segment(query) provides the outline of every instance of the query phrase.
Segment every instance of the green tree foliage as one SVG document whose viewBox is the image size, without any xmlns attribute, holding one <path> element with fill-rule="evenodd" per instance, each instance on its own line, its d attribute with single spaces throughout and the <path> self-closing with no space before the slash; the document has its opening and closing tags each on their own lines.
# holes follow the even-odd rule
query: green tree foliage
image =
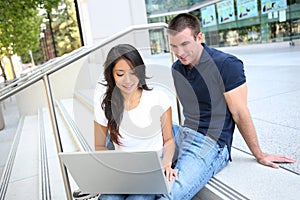
<svg viewBox="0 0 300 200">
<path fill-rule="evenodd" d="M 43 7 L 50 10 L 54 7 L 57 7 L 59 0 L 8 0 L 4 1 L 1 1 L 0 8 L 0 58 L 7 56 L 11 61 L 11 57 L 13 54 L 24 55 L 28 55 L 29 50 L 34 50 L 38 47 L 39 41 L 39 26 L 41 22 L 41 18 L 38 17 L 38 8 Z M 11 62 L 14 79 L 16 76 Z"/>
<path fill-rule="evenodd" d="M 0 14 L 1 12 L 0 19 L 0 41 L 1 47 L 0 49 L 1 57 L 6 56 L 10 59 L 12 65 L 11 56 L 15 53 L 22 54 L 28 46 L 26 43 L 28 41 L 34 40 L 32 33 L 31 35 L 31 30 L 28 31 L 30 23 L 27 22 L 32 20 L 30 19 L 37 14 L 33 6 L 30 1 L 3 1 L 0 5 Z M 14 78 L 16 76 L 14 70 L 12 70 Z M 27 35 L 24 38 L 25 33 Z M 20 11 L 24 10 L 24 12 Z"/>
<path fill-rule="evenodd" d="M 55 40 L 57 44 L 57 50 L 58 56 L 65 55 L 63 54 L 68 53 L 80 47 L 81 46 L 79 29 L 78 27 L 75 8 L 73 0 L 63 0 L 55 11 L 53 15 L 52 13 L 53 19 L 53 27 L 55 34 Z"/>
</svg>

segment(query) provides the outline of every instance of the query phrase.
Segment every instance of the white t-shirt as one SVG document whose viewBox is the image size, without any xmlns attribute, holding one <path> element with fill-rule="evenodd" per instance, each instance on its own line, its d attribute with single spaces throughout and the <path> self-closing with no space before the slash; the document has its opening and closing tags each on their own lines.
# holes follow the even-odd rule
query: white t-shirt
<svg viewBox="0 0 300 200">
<path fill-rule="evenodd" d="M 120 125 L 119 132 L 121 136 L 119 139 L 121 145 L 114 144 L 116 150 L 122 150 L 126 151 L 135 150 L 152 150 L 161 151 L 163 146 L 163 138 L 161 128 L 161 116 L 167 109 L 171 107 L 171 102 L 166 94 L 160 91 L 154 89 L 150 91 L 143 90 L 141 98 L 139 103 L 137 107 L 133 109 L 128 111 L 124 110 L 123 117 Z M 95 103 L 95 121 L 101 125 L 107 126 L 107 120 L 104 112 L 101 107 L 102 98 L 99 102 L 99 98 Z"/>
</svg>

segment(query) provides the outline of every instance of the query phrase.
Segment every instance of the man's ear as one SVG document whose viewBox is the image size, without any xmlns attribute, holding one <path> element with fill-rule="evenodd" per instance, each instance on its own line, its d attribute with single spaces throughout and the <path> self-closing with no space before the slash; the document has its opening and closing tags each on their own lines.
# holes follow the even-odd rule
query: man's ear
<svg viewBox="0 0 300 200">
<path fill-rule="evenodd" d="M 202 43 L 202 39 L 203 35 L 202 32 L 200 32 L 197 34 L 196 41 L 198 43 Z"/>
</svg>

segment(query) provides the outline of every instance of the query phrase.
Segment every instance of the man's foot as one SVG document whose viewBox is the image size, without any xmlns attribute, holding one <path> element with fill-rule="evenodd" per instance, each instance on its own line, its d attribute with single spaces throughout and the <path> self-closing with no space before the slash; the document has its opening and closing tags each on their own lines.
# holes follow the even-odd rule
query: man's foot
<svg viewBox="0 0 300 200">
<path fill-rule="evenodd" d="M 73 198 L 76 200 L 87 200 L 98 196 L 98 194 L 92 193 L 84 192 L 78 189 L 77 191 L 76 189 L 73 193 Z"/>
</svg>

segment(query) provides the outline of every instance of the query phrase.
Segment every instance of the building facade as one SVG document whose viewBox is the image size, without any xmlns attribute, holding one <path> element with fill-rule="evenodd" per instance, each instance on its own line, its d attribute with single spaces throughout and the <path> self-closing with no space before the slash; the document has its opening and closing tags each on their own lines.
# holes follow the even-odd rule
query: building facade
<svg viewBox="0 0 300 200">
<path fill-rule="evenodd" d="M 191 13 L 199 18 L 201 25 L 201 30 L 205 36 L 205 41 L 208 45 L 218 47 L 262 43 L 267 43 L 287 41 L 291 41 L 290 44 L 293 45 L 295 40 L 300 39 L 300 0 L 208 0 L 145 0 L 147 11 L 148 23 L 159 22 L 164 22 L 168 23 L 173 17 L 179 13 Z M 161 49 L 164 44 L 160 42 L 159 35 L 157 32 L 150 35 L 152 41 L 156 41 L 158 47 L 155 49 Z"/>
</svg>

